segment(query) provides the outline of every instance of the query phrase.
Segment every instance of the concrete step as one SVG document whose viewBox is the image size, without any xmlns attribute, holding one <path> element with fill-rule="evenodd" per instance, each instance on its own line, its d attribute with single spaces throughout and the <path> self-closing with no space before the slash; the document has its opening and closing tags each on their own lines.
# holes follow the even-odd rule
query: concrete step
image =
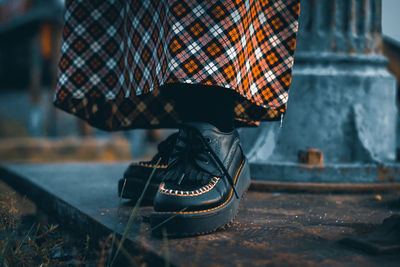
<svg viewBox="0 0 400 267">
<path fill-rule="evenodd" d="M 378 196 L 374 193 L 356 194 L 287 193 L 263 192 L 249 191 L 243 200 L 237 219 L 229 229 L 204 236 L 164 240 L 150 236 L 148 219 L 153 207 L 142 207 L 126 242 L 128 251 L 133 255 L 141 255 L 151 265 L 158 265 L 167 262 L 173 265 L 198 265 L 202 266 L 217 265 L 225 266 L 250 265 L 328 265 L 351 264 L 374 266 L 396 266 L 400 261 L 400 255 L 370 255 L 358 249 L 351 249 L 337 242 L 344 238 L 355 237 L 372 229 L 390 215 L 400 214 L 400 192 L 385 193 Z M 57 219 L 65 226 L 81 234 L 88 234 L 94 239 L 106 236 L 116 230 L 119 235 L 123 232 L 133 206 L 130 201 L 123 201 L 118 218 L 117 213 L 119 201 L 117 194 L 117 182 L 129 163 L 71 163 L 49 164 L 5 164 L 0 169 L 0 178 L 36 202 L 39 206 Z"/>
</svg>

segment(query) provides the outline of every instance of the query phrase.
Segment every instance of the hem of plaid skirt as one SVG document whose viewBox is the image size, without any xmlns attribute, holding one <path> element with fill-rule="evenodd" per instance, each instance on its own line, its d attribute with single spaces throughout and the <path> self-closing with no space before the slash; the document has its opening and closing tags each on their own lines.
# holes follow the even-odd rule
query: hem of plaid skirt
<svg viewBox="0 0 400 267">
<path fill-rule="evenodd" d="M 158 124 L 151 124 L 148 120 L 140 119 L 136 120 L 128 125 L 124 125 L 121 123 L 121 119 L 114 115 L 108 115 L 113 113 L 113 105 L 115 105 L 115 99 L 111 100 L 107 100 L 104 96 L 97 97 L 94 103 L 87 98 L 74 98 L 70 92 L 62 101 L 56 96 L 53 102 L 54 106 L 85 121 L 90 125 L 94 127 L 108 132 L 139 129 L 179 128 L 181 121 L 170 116 L 165 116 L 165 118 L 160 118 Z M 235 128 L 248 127 L 257 127 L 261 121 L 280 121 L 286 110 L 286 105 L 274 109 L 261 106 L 244 96 L 234 89 L 232 89 L 216 85 L 216 86 L 226 90 L 232 90 L 237 96 L 240 102 L 248 104 L 248 108 L 253 109 L 253 115 L 260 114 L 264 114 L 256 116 L 253 120 L 240 117 L 235 117 Z M 264 115 L 270 110 L 275 110 L 276 112 L 273 117 Z M 153 91 L 134 97 L 138 98 L 148 97 Z M 153 90 L 158 90 L 165 85 L 171 83 L 166 83 Z M 96 112 L 93 112 L 93 107 L 95 103 L 96 107 Z M 84 107 L 77 110 L 78 105 L 79 106 Z M 206 86 L 209 84 L 202 84 Z"/>
</svg>

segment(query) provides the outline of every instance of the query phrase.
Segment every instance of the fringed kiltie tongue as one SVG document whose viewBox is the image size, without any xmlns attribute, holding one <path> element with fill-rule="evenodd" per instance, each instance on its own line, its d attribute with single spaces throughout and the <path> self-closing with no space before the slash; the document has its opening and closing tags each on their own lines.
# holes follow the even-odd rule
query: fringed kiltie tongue
<svg viewBox="0 0 400 267">
<path fill-rule="evenodd" d="M 168 138 L 157 145 L 157 149 L 158 151 L 157 153 L 150 162 L 154 164 L 157 162 L 158 158 L 167 159 L 169 158 L 172 150 L 176 141 L 178 134 L 178 132 L 176 132 L 168 137 Z M 141 163 L 146 164 L 149 162 L 141 161 L 139 162 Z"/>
<path fill-rule="evenodd" d="M 193 127 L 184 125 L 177 137 L 177 141 L 174 150 L 170 156 L 170 160 L 168 166 L 164 179 L 166 181 L 176 182 L 177 185 L 186 184 L 199 184 L 203 185 L 208 183 L 212 177 L 216 177 L 221 178 L 226 177 L 232 188 L 237 198 L 238 198 L 233 179 L 219 158 L 211 147 L 206 137 L 201 134 L 199 130 Z"/>
</svg>

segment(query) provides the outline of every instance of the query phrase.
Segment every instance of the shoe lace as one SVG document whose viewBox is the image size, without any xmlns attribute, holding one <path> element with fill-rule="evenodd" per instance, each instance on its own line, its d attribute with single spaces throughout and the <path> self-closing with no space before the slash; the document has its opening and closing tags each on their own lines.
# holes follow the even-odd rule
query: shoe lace
<svg viewBox="0 0 400 267">
<path fill-rule="evenodd" d="M 212 173 L 198 164 L 197 161 L 207 162 L 210 161 L 214 162 L 223 173 L 222 177 L 226 177 L 234 192 L 236 197 L 239 198 L 237 192 L 235 188 L 234 181 L 222 162 L 216 154 L 210 145 L 208 138 L 204 137 L 197 129 L 189 126 L 182 126 L 185 127 L 185 135 L 177 135 L 177 143 L 175 147 L 174 152 L 170 155 L 171 161 L 166 171 L 175 167 L 174 166 L 178 164 L 182 166 L 189 166 L 186 164 L 190 164 L 190 166 L 194 166 L 199 171 L 207 173 L 211 176 L 216 176 Z M 178 184 L 179 186 L 186 175 L 184 170 L 179 179 Z"/>
</svg>

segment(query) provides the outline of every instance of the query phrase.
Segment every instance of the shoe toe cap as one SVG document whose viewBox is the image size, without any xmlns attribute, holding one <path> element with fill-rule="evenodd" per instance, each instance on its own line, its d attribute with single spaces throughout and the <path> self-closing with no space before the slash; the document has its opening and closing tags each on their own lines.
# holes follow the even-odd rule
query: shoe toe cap
<svg viewBox="0 0 400 267">
<path fill-rule="evenodd" d="M 166 183 L 161 183 L 157 193 L 155 197 L 154 203 L 154 207 L 155 211 L 160 212 L 175 212 L 184 210 L 187 211 L 195 211 L 207 209 L 214 207 L 224 200 L 226 193 L 225 186 L 220 186 L 224 183 L 218 178 L 214 179 L 211 183 L 205 186 L 200 187 L 194 190 L 186 191 L 174 189 L 170 189 L 164 184 Z"/>
</svg>

